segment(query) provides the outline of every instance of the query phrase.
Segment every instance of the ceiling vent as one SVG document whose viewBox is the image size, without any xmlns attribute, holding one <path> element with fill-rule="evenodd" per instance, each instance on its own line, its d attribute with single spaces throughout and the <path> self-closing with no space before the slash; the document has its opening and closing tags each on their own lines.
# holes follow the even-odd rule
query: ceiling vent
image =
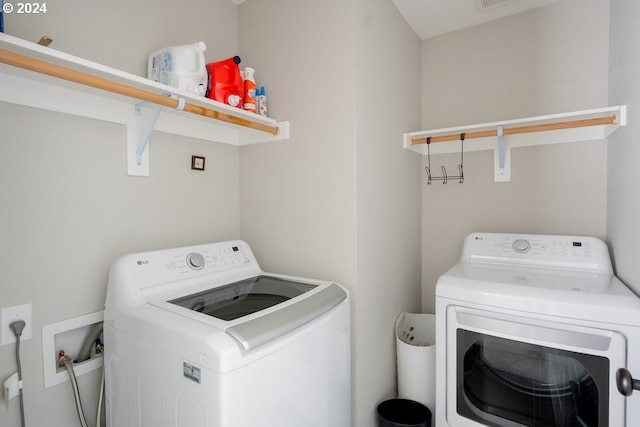
<svg viewBox="0 0 640 427">
<path fill-rule="evenodd" d="M 479 11 L 485 11 L 492 10 L 497 7 L 513 2 L 513 0 L 476 0 L 476 6 Z"/>
</svg>

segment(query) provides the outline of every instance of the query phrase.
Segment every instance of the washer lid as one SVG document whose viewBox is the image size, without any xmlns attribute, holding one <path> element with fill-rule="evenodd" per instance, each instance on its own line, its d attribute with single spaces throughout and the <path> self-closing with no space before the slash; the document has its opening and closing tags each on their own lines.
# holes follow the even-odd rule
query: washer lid
<svg viewBox="0 0 640 427">
<path fill-rule="evenodd" d="M 279 337 L 301 326 L 326 313 L 347 299 L 347 292 L 335 283 L 331 283 L 312 295 L 280 309 L 266 314 L 258 318 L 254 318 L 227 328 L 226 332 L 237 340 L 245 350 L 249 350 Z"/>
<path fill-rule="evenodd" d="M 201 321 L 214 324 L 236 340 L 246 351 L 293 331 L 334 308 L 347 299 L 347 292 L 337 284 L 328 282 L 312 283 L 287 277 L 275 276 L 265 274 L 238 281 L 230 284 L 213 288 L 164 302 L 158 301 L 156 305 Z"/>
<path fill-rule="evenodd" d="M 317 285 L 292 281 L 282 278 L 264 275 L 251 278 L 168 301 L 170 303 L 226 321 L 233 320 L 260 311 L 291 299 L 314 289 Z"/>
</svg>

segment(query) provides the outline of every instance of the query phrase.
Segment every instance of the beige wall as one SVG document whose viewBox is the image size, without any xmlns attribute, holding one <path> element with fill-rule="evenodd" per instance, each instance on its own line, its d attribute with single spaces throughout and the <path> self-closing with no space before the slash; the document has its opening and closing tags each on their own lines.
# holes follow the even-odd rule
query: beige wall
<svg viewBox="0 0 640 427">
<path fill-rule="evenodd" d="M 356 369 L 354 383 L 356 390 L 356 427 L 375 426 L 375 408 L 381 401 L 396 397 L 396 381 L 395 320 L 402 311 L 420 312 L 420 226 L 420 157 L 402 148 L 402 134 L 419 124 L 420 42 L 389 0 L 357 0 L 356 124 L 357 242 L 358 290 L 355 307 L 357 316 L 355 321 Z"/>
<path fill-rule="evenodd" d="M 201 40 L 207 44 L 206 58 L 210 61 L 237 55 L 237 7 L 228 0 L 140 0 L 132 2 L 124 0 L 95 1 L 57 0 L 53 3 L 47 2 L 47 12 L 43 14 L 5 14 L 5 33 L 36 43 L 44 34 L 53 38 L 52 48 L 138 75 L 147 77 L 147 55 L 163 47 L 190 43 Z"/>
<path fill-rule="evenodd" d="M 255 28 L 266 22 L 258 38 L 251 32 L 240 32 L 240 47 L 256 70 L 257 79 L 263 81 L 269 93 L 270 111 L 291 121 L 293 139 L 266 146 L 250 146 L 241 148 L 241 236 L 254 247 L 265 269 L 335 280 L 348 287 L 352 296 L 353 342 L 353 426 L 375 426 L 375 406 L 384 398 L 395 397 L 395 350 L 393 324 L 400 311 L 419 310 L 420 278 L 419 157 L 402 149 L 401 134 L 419 123 L 419 41 L 389 1 L 352 1 L 334 0 L 319 2 L 280 1 L 276 2 L 248 1 L 239 8 L 240 28 Z"/>
<path fill-rule="evenodd" d="M 239 149 L 234 147 L 164 134 L 153 133 L 150 145 L 151 177 L 127 177 L 125 129 L 119 125 L 0 103 L 0 197 L 2 201 L 0 228 L 0 307 L 33 303 L 33 338 L 21 344 L 27 426 L 72 426 L 78 423 L 71 388 L 68 382 L 49 389 L 44 389 L 41 328 L 45 325 L 101 310 L 104 303 L 108 270 L 114 260 L 125 253 L 239 238 Z M 169 43 L 203 39 L 209 46 L 208 55 L 234 53 L 237 49 L 236 7 L 227 2 L 198 2 L 186 6 L 176 2 L 137 1 L 83 2 L 61 0 L 48 4 L 48 14 L 40 16 L 5 15 L 5 32 L 35 42 L 45 33 L 55 39 L 51 46 L 144 76 L 147 53 Z M 94 425 L 100 371 L 95 371 L 79 377 L 79 385 L 90 425 Z M 2 381 L 16 370 L 14 345 L 0 346 L 0 377 Z M 0 427 L 19 426 L 19 404 L 15 398 L 8 406 L 0 404 Z M 193 154 L 206 156 L 207 171 L 198 173 L 189 169 Z"/>
<path fill-rule="evenodd" d="M 248 65 L 255 67 L 257 84 L 267 86 L 270 114 L 291 121 L 292 136 L 290 140 L 267 145 L 246 146 L 241 149 L 241 195 L 240 199 L 241 235 L 252 247 L 264 270 L 336 281 L 349 289 L 352 302 L 352 321 L 356 323 L 357 315 L 354 302 L 359 296 L 356 259 L 356 161 L 354 144 L 355 132 L 355 80 L 354 9 L 352 1 L 334 0 L 318 2 L 283 1 L 267 2 L 250 0 L 238 7 L 240 28 L 261 28 L 260 37 L 251 31 L 240 31 L 239 43 Z M 353 355 L 352 368 L 357 369 L 357 347 L 352 344 Z M 352 343 L 357 339 L 352 326 Z M 352 396 L 359 392 L 352 388 Z"/>
<path fill-rule="evenodd" d="M 426 40 L 422 43 L 422 129 L 438 128 L 573 111 L 608 106 L 609 2 L 600 0 L 564 0 L 554 4 L 500 20 Z M 422 192 L 423 227 L 422 250 L 423 285 L 422 302 L 424 312 L 433 312 L 435 285 L 438 277 L 458 260 L 464 236 L 473 231 L 592 235 L 604 239 L 606 224 L 606 142 L 577 143 L 512 149 L 511 183 L 493 183 L 493 151 L 465 153 L 465 184 L 456 183 L 424 185 Z M 440 175 L 440 164 L 457 173 L 458 154 L 432 156 L 431 165 L 434 175 Z"/>
<path fill-rule="evenodd" d="M 327 278 L 344 284 L 351 289 L 356 280 L 355 253 L 355 138 L 354 53 L 353 6 L 348 2 L 336 0 L 319 2 L 280 1 L 274 2 L 248 1 L 239 7 L 239 44 L 244 56 L 243 65 L 256 68 L 256 83 L 267 87 L 270 115 L 291 121 L 291 140 L 262 145 L 246 146 L 241 149 L 241 235 L 253 248 L 264 269 L 298 275 Z M 253 31 L 243 31 L 244 28 L 261 28 L 260 37 Z"/>
<path fill-rule="evenodd" d="M 638 263 L 638 243 L 640 239 L 640 198 L 637 191 L 640 186 L 640 169 L 637 164 L 640 157 L 640 147 L 638 143 L 640 115 L 639 111 L 640 97 L 640 60 L 637 54 L 636 40 L 640 40 L 640 29 L 637 24 L 640 19 L 640 3 L 632 0 L 616 0 L 611 2 L 610 74 L 610 105 L 628 104 L 628 125 L 617 132 L 609 139 L 608 156 L 608 188 L 607 237 L 612 251 L 616 273 L 618 277 L 640 295 L 640 263 Z"/>
</svg>

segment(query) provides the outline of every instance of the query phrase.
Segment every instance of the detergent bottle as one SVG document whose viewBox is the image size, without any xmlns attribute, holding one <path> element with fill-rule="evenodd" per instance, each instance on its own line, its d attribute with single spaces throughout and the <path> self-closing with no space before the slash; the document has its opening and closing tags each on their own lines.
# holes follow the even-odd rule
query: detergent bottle
<svg viewBox="0 0 640 427">
<path fill-rule="evenodd" d="M 255 71 L 254 68 L 246 67 L 244 73 L 244 93 L 243 106 L 244 110 L 251 112 L 256 113 L 256 87 L 254 75 Z"/>
<path fill-rule="evenodd" d="M 238 55 L 233 57 L 216 62 L 208 63 L 206 66 L 208 73 L 208 91 L 206 96 L 211 99 L 222 102 L 235 107 L 243 108 L 244 85 L 238 64 L 242 61 Z"/>
<path fill-rule="evenodd" d="M 185 45 L 168 47 L 157 51 L 149 55 L 148 62 L 148 79 L 177 88 L 197 95 L 204 96 L 207 88 L 207 70 L 205 64 L 204 52 L 206 49 L 206 44 L 202 41 Z"/>
</svg>

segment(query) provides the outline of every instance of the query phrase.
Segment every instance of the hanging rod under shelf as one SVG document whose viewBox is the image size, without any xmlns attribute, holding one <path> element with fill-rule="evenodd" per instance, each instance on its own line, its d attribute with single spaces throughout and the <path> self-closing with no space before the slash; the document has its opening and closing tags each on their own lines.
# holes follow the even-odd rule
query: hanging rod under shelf
<svg viewBox="0 0 640 427">
<path fill-rule="evenodd" d="M 91 87 L 167 107 L 175 109 L 179 107 L 180 100 L 168 97 L 163 94 L 158 94 L 100 77 L 92 75 L 58 65 L 5 50 L 0 48 L 0 62 L 17 67 Z M 265 132 L 275 135 L 279 134 L 279 127 L 252 121 L 248 119 L 217 111 L 191 103 L 185 102 L 181 110 L 194 114 Z"/>
<path fill-rule="evenodd" d="M 509 135 L 566 129 L 592 126 L 617 124 L 618 118 L 616 115 L 604 117 L 542 124 L 515 127 L 503 129 L 503 135 Z M 410 143 L 412 145 L 424 144 L 428 142 L 433 143 L 455 141 L 460 139 L 460 133 L 432 136 L 428 139 L 427 137 L 421 137 L 411 138 Z M 495 137 L 499 134 L 495 128 L 490 130 L 485 130 L 465 133 L 465 138 L 469 139 L 480 138 Z"/>
</svg>

